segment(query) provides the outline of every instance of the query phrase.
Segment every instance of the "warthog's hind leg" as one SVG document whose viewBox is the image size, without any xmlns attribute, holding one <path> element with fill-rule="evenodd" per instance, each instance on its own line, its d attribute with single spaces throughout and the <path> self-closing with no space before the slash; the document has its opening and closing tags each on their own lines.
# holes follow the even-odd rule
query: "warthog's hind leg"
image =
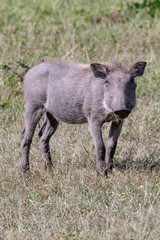
<svg viewBox="0 0 160 240">
<path fill-rule="evenodd" d="M 53 166 L 50 152 L 49 141 L 51 137 L 55 132 L 57 128 L 59 123 L 51 114 L 47 112 L 46 115 L 46 117 L 40 129 L 38 134 L 40 147 L 43 155 L 43 159 L 46 167 L 51 167 Z"/>
<path fill-rule="evenodd" d="M 32 105 L 28 104 L 26 104 L 25 109 L 25 126 L 21 135 L 21 142 L 22 158 L 20 168 L 23 173 L 25 173 L 28 169 L 29 171 L 29 155 L 30 147 L 32 140 L 33 135 L 35 130 L 35 128 L 38 122 L 43 114 L 44 111 L 43 108 L 38 108 Z"/>
</svg>

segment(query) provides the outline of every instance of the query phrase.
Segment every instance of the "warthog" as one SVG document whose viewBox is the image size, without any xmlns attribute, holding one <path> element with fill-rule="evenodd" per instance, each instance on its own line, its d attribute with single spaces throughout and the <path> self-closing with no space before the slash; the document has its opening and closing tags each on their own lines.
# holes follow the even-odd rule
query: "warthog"
<svg viewBox="0 0 160 240">
<path fill-rule="evenodd" d="M 46 166 L 53 167 L 50 153 L 49 142 L 50 138 L 55 132 L 60 122 L 72 124 L 79 124 L 88 122 L 90 131 L 94 141 L 96 151 L 97 167 L 97 173 L 106 173 L 112 168 L 113 162 L 113 157 L 116 149 L 117 141 L 121 131 L 124 119 L 130 114 L 136 103 L 136 84 L 133 79 L 138 76 L 142 76 L 147 62 L 138 62 L 129 70 L 124 69 L 120 63 L 116 62 L 106 63 L 102 64 L 98 63 L 93 63 L 89 65 L 71 63 L 64 61 L 47 61 L 35 66 L 29 70 L 25 77 L 24 82 L 25 110 L 25 126 L 21 138 L 22 159 L 20 168 L 23 173 L 29 170 L 29 155 L 30 147 L 35 128 L 41 117 L 45 112 L 45 119 L 38 133 L 40 146 Z M 108 147 L 106 152 L 102 136 L 101 127 L 104 122 L 112 121 L 108 139 Z"/>
</svg>

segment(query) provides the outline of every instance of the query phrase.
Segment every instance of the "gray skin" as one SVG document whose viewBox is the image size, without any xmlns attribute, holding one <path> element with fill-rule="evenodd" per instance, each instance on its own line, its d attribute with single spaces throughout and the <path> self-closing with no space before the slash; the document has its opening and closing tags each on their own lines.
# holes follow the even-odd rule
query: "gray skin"
<svg viewBox="0 0 160 240">
<path fill-rule="evenodd" d="M 94 63 L 87 65 L 71 63 L 64 61 L 47 61 L 35 66 L 29 70 L 25 77 L 24 82 L 25 110 L 25 126 L 21 136 L 22 159 L 20 169 L 24 174 L 29 168 L 29 153 L 33 135 L 37 124 L 45 112 L 45 119 L 38 133 L 40 147 L 42 151 L 44 161 L 46 166 L 53 167 L 50 153 L 49 142 L 50 138 L 55 132 L 60 122 L 72 124 L 79 124 L 88 122 L 90 131 L 94 141 L 96 152 L 97 168 L 97 172 L 106 174 L 113 167 L 113 158 L 116 148 L 118 138 L 122 129 L 123 121 L 130 113 L 136 104 L 136 84 L 133 79 L 138 76 L 142 76 L 147 62 L 138 62 L 129 70 L 125 70 L 119 62 L 103 63 L 105 64 Z M 108 147 L 106 151 L 102 136 L 101 128 L 103 123 L 112 121 L 108 139 Z"/>
</svg>

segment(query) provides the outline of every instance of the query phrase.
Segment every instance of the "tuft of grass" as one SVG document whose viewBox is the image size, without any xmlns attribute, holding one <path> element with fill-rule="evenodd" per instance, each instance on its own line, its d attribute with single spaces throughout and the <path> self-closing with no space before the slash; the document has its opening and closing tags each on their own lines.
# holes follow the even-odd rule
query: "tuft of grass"
<svg viewBox="0 0 160 240">
<path fill-rule="evenodd" d="M 133 240 L 139 239 L 158 240 L 160 236 L 160 210 L 159 206 L 160 198 L 160 163 L 159 159 L 160 153 L 160 75 L 159 62 L 160 50 L 159 45 L 160 27 L 158 1 L 144 1 L 139 2 L 132 0 L 128 1 L 114 0 L 87 1 L 81 0 L 74 1 L 68 0 L 59 1 L 1 0 L 0 29 L 0 146 L 0 239 L 63 239 L 67 240 L 90 239 L 96 240 L 101 239 L 109 240 L 118 239 Z M 20 146 L 20 136 L 24 122 L 24 110 L 23 83 L 19 76 L 23 76 L 28 68 L 43 60 L 55 58 L 84 63 L 110 61 L 116 59 L 129 69 L 135 62 L 143 60 L 148 62 L 144 76 L 137 80 L 137 107 L 125 122 L 115 156 L 113 173 L 106 179 L 96 175 L 94 146 L 87 125 L 69 125 L 61 124 L 51 140 L 51 152 L 54 164 L 54 170 L 50 172 L 43 169 L 41 153 L 38 146 L 37 129 L 34 137 L 30 153 L 31 170 L 29 174 L 21 175 L 19 169 L 19 165 L 21 157 Z M 103 129 L 104 139 L 106 143 L 110 124 L 104 124 Z"/>
</svg>

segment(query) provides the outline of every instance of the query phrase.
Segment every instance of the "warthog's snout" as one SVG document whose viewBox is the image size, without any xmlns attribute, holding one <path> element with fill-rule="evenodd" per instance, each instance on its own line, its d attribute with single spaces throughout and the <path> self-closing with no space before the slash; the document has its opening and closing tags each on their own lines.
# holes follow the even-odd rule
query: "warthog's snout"
<svg viewBox="0 0 160 240">
<path fill-rule="evenodd" d="M 131 110 L 127 109 L 122 109 L 114 111 L 114 114 L 118 115 L 121 119 L 123 119 L 127 117 L 131 112 Z"/>
</svg>

